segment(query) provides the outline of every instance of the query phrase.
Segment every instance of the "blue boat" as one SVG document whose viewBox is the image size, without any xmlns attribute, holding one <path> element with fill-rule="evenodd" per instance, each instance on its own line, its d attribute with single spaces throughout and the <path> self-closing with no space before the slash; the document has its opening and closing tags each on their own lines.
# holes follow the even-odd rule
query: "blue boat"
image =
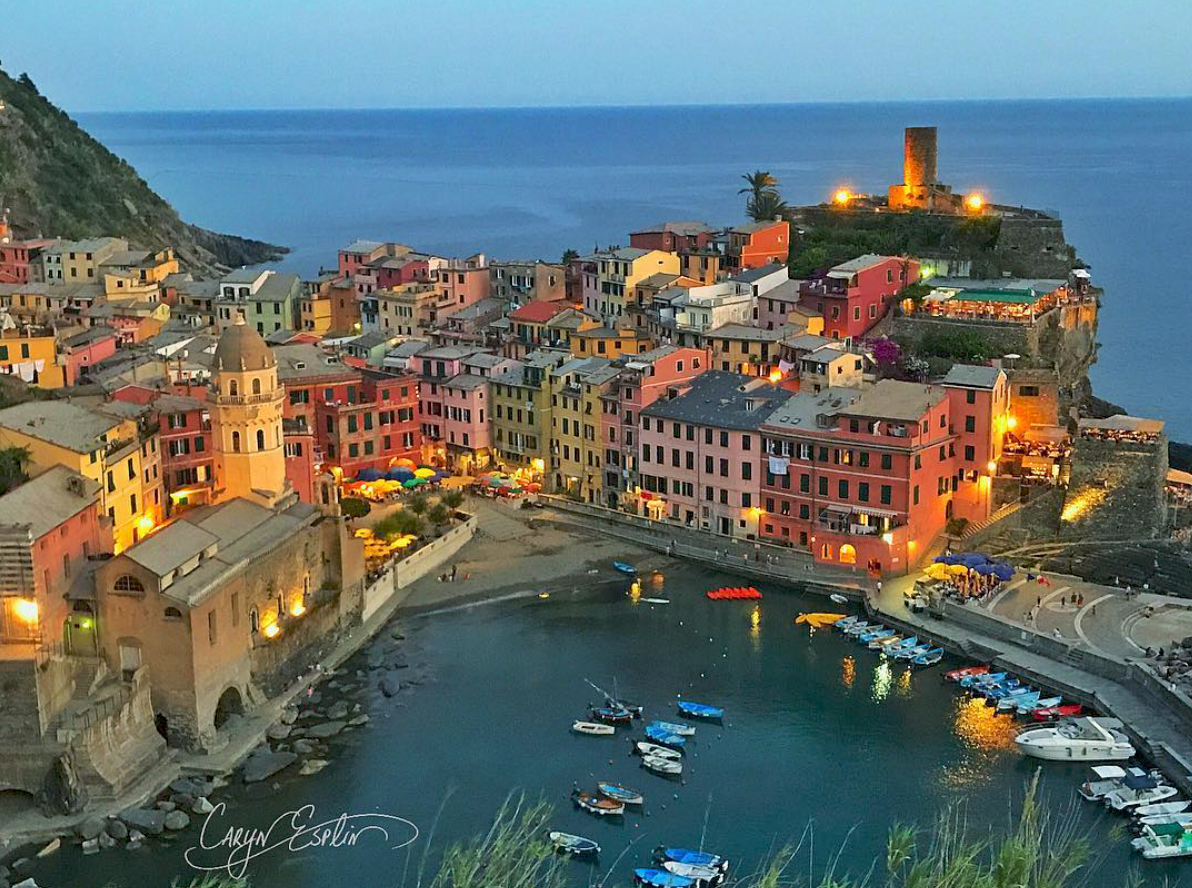
<svg viewBox="0 0 1192 888">
<path fill-rule="evenodd" d="M 942 647 L 938 647 L 916 657 L 911 660 L 912 665 L 920 667 L 929 667 L 937 664 L 943 659 L 944 651 Z"/>
<path fill-rule="evenodd" d="M 629 724 L 632 720 L 633 716 L 629 710 L 618 707 L 598 707 L 591 710 L 592 717 L 607 724 Z"/>
<path fill-rule="evenodd" d="M 859 642 L 866 644 L 874 640 L 894 635 L 895 631 L 884 626 L 879 626 L 861 633 L 858 637 Z"/>
<path fill-rule="evenodd" d="M 636 570 L 634 566 L 623 562 L 615 561 L 614 560 L 613 565 L 616 570 L 625 574 L 632 575 L 636 575 Z"/>
<path fill-rule="evenodd" d="M 886 648 L 884 652 L 891 656 L 896 656 L 898 651 L 908 650 L 917 646 L 919 643 L 917 636 L 911 636 L 900 641 Z"/>
<path fill-rule="evenodd" d="M 659 869 L 643 868 L 634 870 L 634 879 L 637 883 L 655 888 L 688 888 L 695 884 L 694 880 Z"/>
<path fill-rule="evenodd" d="M 961 687 L 968 688 L 972 688 L 982 686 L 988 684 L 994 684 L 1005 679 L 1009 673 L 1003 672 L 997 673 L 986 673 L 970 675 L 963 677 L 960 681 Z"/>
<path fill-rule="evenodd" d="M 685 744 L 687 740 L 683 737 L 660 728 L 651 725 L 644 728 L 644 733 L 647 738 L 656 743 L 675 748 L 682 748 Z"/>
<path fill-rule="evenodd" d="M 924 654 L 931 650 L 931 644 L 921 644 L 912 648 L 900 649 L 892 654 L 893 658 L 899 660 L 913 660 L 914 657 Z"/>
<path fill-rule="evenodd" d="M 639 805 L 643 804 L 644 799 L 641 793 L 621 785 L 608 782 L 597 782 L 597 788 L 599 793 L 607 798 L 629 805 Z"/>
<path fill-rule="evenodd" d="M 692 717 L 708 719 L 722 719 L 724 715 L 724 709 L 700 703 L 681 700 L 677 700 L 677 707 L 682 714 Z"/>
<path fill-rule="evenodd" d="M 678 848 L 657 848 L 655 852 L 655 858 L 660 861 L 669 861 L 696 866 L 705 866 L 715 868 L 724 871 L 728 866 L 728 861 L 721 856 L 707 852 Z"/>
<path fill-rule="evenodd" d="M 658 720 L 653 720 L 649 726 L 677 735 L 687 737 L 694 736 L 696 732 L 696 728 L 691 725 L 667 722 Z"/>
<path fill-rule="evenodd" d="M 982 694 L 988 700 L 998 700 L 1020 687 L 1021 681 L 1015 678 L 986 687 L 978 689 L 977 693 Z"/>
</svg>

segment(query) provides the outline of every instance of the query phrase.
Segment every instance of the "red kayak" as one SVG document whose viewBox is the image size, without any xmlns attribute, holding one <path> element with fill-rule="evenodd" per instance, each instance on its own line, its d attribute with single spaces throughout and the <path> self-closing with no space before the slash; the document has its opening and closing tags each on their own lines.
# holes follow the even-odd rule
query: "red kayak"
<svg viewBox="0 0 1192 888">
<path fill-rule="evenodd" d="M 1081 715 L 1082 711 L 1082 706 L 1078 704 L 1067 704 L 1063 705 L 1033 710 L 1031 713 L 1032 718 L 1037 721 L 1047 721 L 1063 717 L 1073 717 Z"/>
<path fill-rule="evenodd" d="M 985 674 L 989 672 L 990 667 L 987 665 L 978 665 L 950 671 L 944 675 L 945 679 L 956 683 L 966 676 Z"/>
</svg>

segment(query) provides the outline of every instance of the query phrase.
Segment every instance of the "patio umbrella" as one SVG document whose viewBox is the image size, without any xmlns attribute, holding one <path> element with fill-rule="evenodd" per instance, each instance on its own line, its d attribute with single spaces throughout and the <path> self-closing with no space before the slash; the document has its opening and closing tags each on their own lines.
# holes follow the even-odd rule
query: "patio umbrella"
<svg viewBox="0 0 1192 888">
<path fill-rule="evenodd" d="M 386 477 L 391 480 L 402 482 L 414 477 L 414 473 L 411 469 L 404 467 L 391 467 L 386 473 Z"/>
<path fill-rule="evenodd" d="M 371 482 L 376 481 L 383 477 L 382 473 L 376 469 L 371 467 L 368 467 L 357 473 L 355 481 L 360 481 Z"/>
<path fill-rule="evenodd" d="M 428 479 L 435 476 L 435 470 L 427 467 L 422 467 L 414 471 L 414 476 L 421 479 Z"/>
<path fill-rule="evenodd" d="M 1014 567 L 1005 563 L 998 562 L 992 565 L 992 574 L 1000 580 L 1006 581 L 1012 578 L 1016 572 Z"/>
<path fill-rule="evenodd" d="M 971 569 L 978 574 L 983 576 L 987 576 L 994 573 L 994 565 L 987 562 L 986 563 L 978 564 Z"/>
<path fill-rule="evenodd" d="M 452 476 L 443 479 L 442 484 L 443 488 L 461 488 L 466 487 L 478 480 L 471 476 Z"/>
<path fill-rule="evenodd" d="M 417 487 L 422 483 L 421 479 L 415 478 L 411 478 L 403 482 L 402 481 L 402 486 L 407 489 L 412 489 Z"/>
<path fill-rule="evenodd" d="M 957 562 L 974 568 L 977 565 L 989 563 L 990 559 L 987 555 L 977 552 L 967 552 L 959 555 Z"/>
<path fill-rule="evenodd" d="M 924 571 L 928 577 L 934 580 L 945 580 L 950 576 L 950 572 L 948 566 L 941 563 L 934 563 L 927 566 Z"/>
<path fill-rule="evenodd" d="M 962 564 L 954 564 L 949 567 L 949 572 L 953 575 L 958 576 L 963 575 L 968 573 L 969 568 Z"/>
<path fill-rule="evenodd" d="M 958 555 L 954 553 L 948 553 L 936 557 L 933 562 L 946 565 L 953 565 L 958 563 Z"/>
<path fill-rule="evenodd" d="M 491 487 L 502 487 L 502 479 L 491 476 L 484 480 L 486 484 Z"/>
<path fill-rule="evenodd" d="M 415 462 L 407 458 L 398 458 L 391 461 L 390 466 L 391 468 L 395 467 L 406 468 L 412 470 L 417 467 Z"/>
</svg>

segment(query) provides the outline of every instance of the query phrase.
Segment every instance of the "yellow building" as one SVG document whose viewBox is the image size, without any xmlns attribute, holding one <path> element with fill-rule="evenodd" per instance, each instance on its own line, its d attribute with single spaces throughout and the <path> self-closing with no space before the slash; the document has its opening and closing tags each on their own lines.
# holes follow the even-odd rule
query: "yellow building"
<svg viewBox="0 0 1192 888">
<path fill-rule="evenodd" d="M 52 330 L 25 328 L 5 330 L 0 335 L 0 373 L 18 376 L 27 382 L 42 388 L 60 388 L 70 384 L 65 358 L 59 354 L 56 336 Z"/>
<path fill-rule="evenodd" d="M 755 376 L 767 377 L 778 369 L 782 340 L 791 334 L 790 329 L 766 330 L 742 324 L 726 324 L 695 336 L 695 346 L 706 348 L 711 352 L 713 369 Z"/>
<path fill-rule="evenodd" d="M 494 458 L 506 471 L 525 470 L 532 480 L 540 481 L 551 458 L 551 426 L 552 412 L 549 372 L 567 359 L 566 353 L 558 351 L 536 351 L 525 357 L 523 364 L 492 377 L 490 389 L 490 418 Z"/>
<path fill-rule="evenodd" d="M 570 335 L 570 350 L 575 357 L 598 357 L 612 359 L 625 355 L 635 355 L 650 350 L 653 346 L 651 338 L 643 332 L 630 328 L 620 329 L 593 325 L 579 328 Z"/>
<path fill-rule="evenodd" d="M 238 313 L 234 322 L 220 337 L 212 361 L 212 436 L 214 455 L 214 496 L 216 501 L 244 498 L 272 508 L 292 491 L 286 477 L 282 423 L 284 389 L 279 383 L 275 356 L 262 337 Z"/>
<path fill-rule="evenodd" d="M 0 447 L 22 447 L 29 451 L 27 470 L 33 477 L 55 466 L 65 466 L 95 481 L 100 485 L 101 507 L 111 522 L 116 553 L 128 547 L 153 530 L 162 519 L 163 503 L 157 431 L 144 427 L 132 416 L 123 416 L 63 401 L 34 401 L 0 410 Z"/>
<path fill-rule="evenodd" d="M 72 283 L 81 282 L 99 283 L 103 276 L 100 267 L 117 254 L 129 254 L 127 241 L 121 238 L 101 237 L 78 241 L 62 241 L 43 251 L 42 258 L 44 280 L 51 283 L 58 282 Z"/>
<path fill-rule="evenodd" d="M 637 283 L 654 275 L 663 274 L 681 275 L 681 264 L 679 256 L 673 253 L 635 248 L 618 248 L 602 251 L 584 258 L 582 262 L 582 286 L 583 309 L 588 315 L 601 318 L 606 325 L 615 325 L 629 306 L 635 304 Z"/>
<path fill-rule="evenodd" d="M 322 336 L 330 332 L 332 328 L 332 297 L 320 291 L 315 291 L 303 295 L 300 299 L 299 305 L 300 311 L 300 329 L 304 332 Z"/>
<path fill-rule="evenodd" d="M 594 492 L 598 494 L 600 489 L 601 451 L 600 434 L 602 407 L 599 397 L 599 381 L 610 367 L 610 361 L 598 358 L 580 359 L 576 358 L 553 368 L 549 375 L 551 402 L 551 459 L 548 465 L 547 486 L 552 492 L 561 493 L 585 500 Z M 597 381 L 597 392 L 593 394 L 585 391 L 585 383 L 590 377 Z"/>
</svg>

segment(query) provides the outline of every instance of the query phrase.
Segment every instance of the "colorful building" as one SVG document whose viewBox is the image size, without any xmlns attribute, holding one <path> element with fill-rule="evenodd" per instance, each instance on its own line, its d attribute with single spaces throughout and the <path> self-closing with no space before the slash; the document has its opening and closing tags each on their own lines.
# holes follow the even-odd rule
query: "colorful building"
<svg viewBox="0 0 1192 888">
<path fill-rule="evenodd" d="M 521 470 L 528 479 L 540 482 L 551 457 L 551 428 L 552 406 L 549 382 L 551 370 L 568 360 L 568 355 L 558 350 L 533 352 L 491 378 L 490 420 L 494 460 L 502 467 L 512 471 Z"/>
<path fill-rule="evenodd" d="M 231 272 L 220 280 L 216 308 L 216 330 L 222 332 L 235 324 L 237 316 L 243 315 L 248 325 L 262 336 L 284 330 L 295 331 L 300 329 L 299 311 L 303 290 L 301 278 L 297 275 L 253 268 L 247 268 Z"/>
<path fill-rule="evenodd" d="M 582 299 L 583 312 L 609 326 L 616 325 L 633 302 L 633 295 L 637 282 L 658 273 L 680 274 L 680 264 L 678 255 L 657 250 L 646 250 L 629 247 L 602 251 L 583 258 Z"/>
<path fill-rule="evenodd" d="M 567 298 L 566 285 L 566 270 L 563 265 L 547 263 L 540 260 L 507 260 L 493 262 L 488 266 L 490 279 L 489 295 L 520 306 L 535 301 L 551 302 Z"/>
<path fill-rule="evenodd" d="M 74 379 L 70 374 L 70 364 L 60 352 L 58 341 L 54 331 L 48 328 L 35 329 L 28 326 L 3 330 L 0 334 L 0 374 L 16 376 L 28 383 L 43 388 L 59 388 L 73 384 Z"/>
<path fill-rule="evenodd" d="M 716 238 L 717 230 L 700 221 L 674 221 L 661 223 L 630 233 L 630 246 L 642 250 L 655 250 L 682 254 L 705 250 Z"/>
<path fill-rule="evenodd" d="M 900 290 L 919 279 L 919 265 L 917 261 L 902 257 L 867 254 L 832 268 L 822 280 L 805 282 L 801 289 L 801 303 L 819 313 L 824 319 L 823 335 L 848 342 L 862 337 L 885 316 Z"/>
<path fill-rule="evenodd" d="M 753 222 L 729 228 L 719 240 L 726 258 L 727 272 L 732 275 L 747 269 L 757 268 L 777 263 L 786 264 L 791 246 L 790 225 L 786 220 Z"/>
<path fill-rule="evenodd" d="M 35 238 L 36 239 L 14 240 L 0 239 L 0 284 L 18 284 L 38 283 L 43 281 L 44 268 L 40 258 L 42 251 L 55 245 L 57 239 L 47 238 Z"/>
<path fill-rule="evenodd" d="M 634 355 L 650 350 L 654 345 L 649 336 L 631 328 L 619 329 L 595 325 L 583 326 L 571 333 L 568 345 L 572 354 L 578 358 L 593 357 L 613 359 L 626 355 Z"/>
</svg>

